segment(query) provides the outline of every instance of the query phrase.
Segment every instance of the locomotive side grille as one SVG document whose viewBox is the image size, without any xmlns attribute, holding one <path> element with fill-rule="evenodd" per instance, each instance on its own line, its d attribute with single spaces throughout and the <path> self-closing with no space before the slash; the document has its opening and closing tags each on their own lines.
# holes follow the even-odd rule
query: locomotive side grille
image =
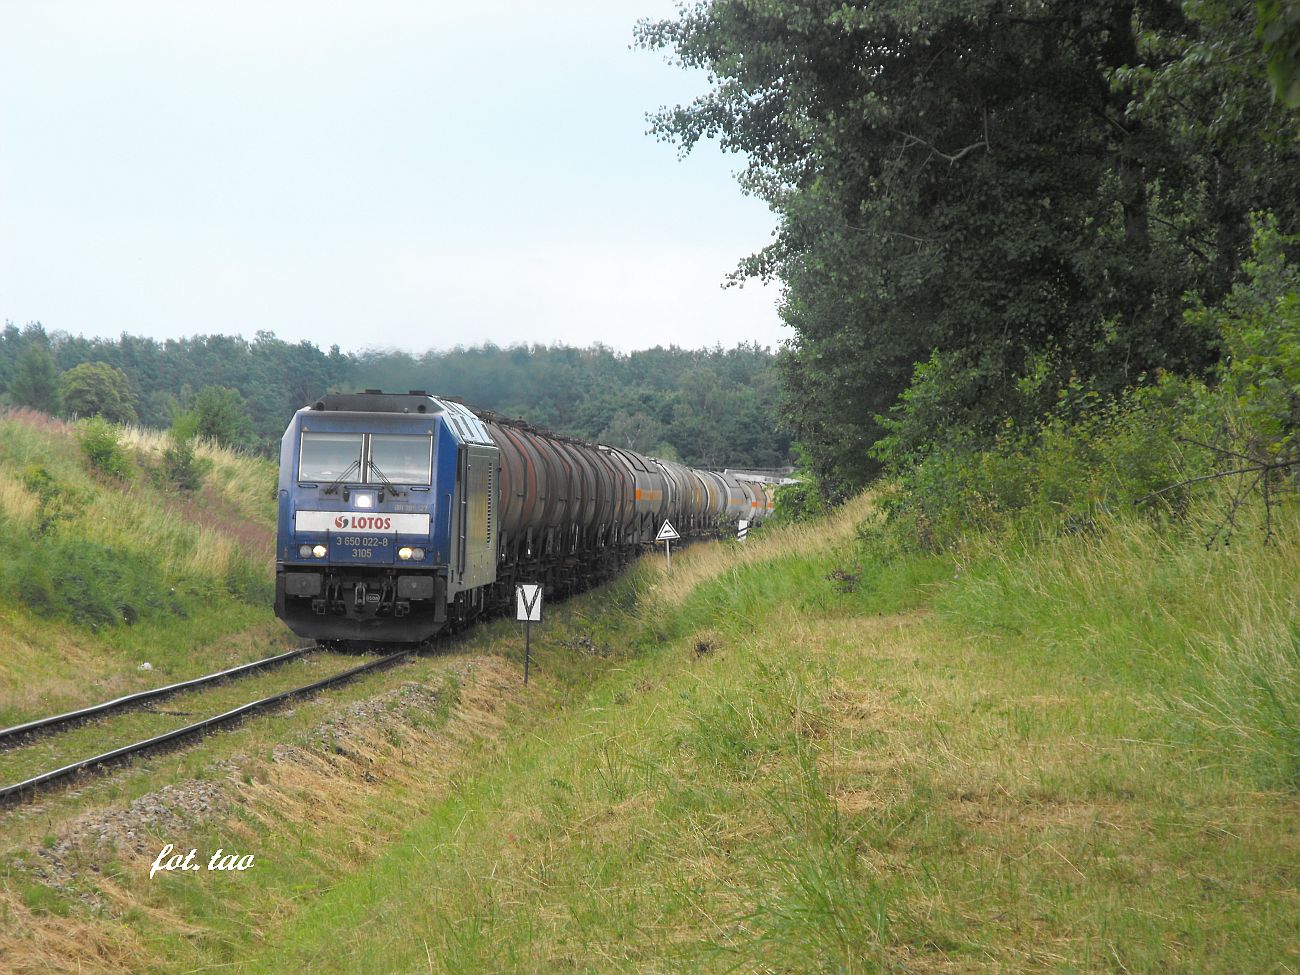
<svg viewBox="0 0 1300 975">
<path fill-rule="evenodd" d="M 485 528 L 485 541 L 491 544 L 493 527 L 495 523 L 495 511 L 497 470 L 489 465 L 487 484 L 487 516 Z"/>
</svg>

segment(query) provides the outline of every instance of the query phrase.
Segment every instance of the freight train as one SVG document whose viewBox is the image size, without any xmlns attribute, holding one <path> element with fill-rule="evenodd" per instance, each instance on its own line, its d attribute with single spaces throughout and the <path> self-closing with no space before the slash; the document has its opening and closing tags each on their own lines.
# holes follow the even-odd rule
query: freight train
<svg viewBox="0 0 1300 975">
<path fill-rule="evenodd" d="M 296 413 L 282 438 L 278 490 L 276 613 L 298 635 L 319 641 L 375 644 L 416 643 L 511 604 L 516 582 L 540 582 L 548 594 L 565 595 L 610 577 L 644 546 L 653 542 L 665 519 L 685 538 L 731 532 L 739 520 L 762 521 L 773 506 L 767 487 L 716 471 L 696 469 L 613 446 L 588 444 L 421 391 L 394 394 L 368 389 L 363 393 L 329 394 Z"/>
</svg>

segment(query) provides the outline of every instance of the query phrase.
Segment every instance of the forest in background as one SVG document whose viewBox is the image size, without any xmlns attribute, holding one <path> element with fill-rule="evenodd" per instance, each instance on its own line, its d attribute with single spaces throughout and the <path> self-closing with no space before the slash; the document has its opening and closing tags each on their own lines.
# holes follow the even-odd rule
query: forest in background
<svg viewBox="0 0 1300 975">
<path fill-rule="evenodd" d="M 740 263 L 736 275 L 779 279 L 785 285 L 783 317 L 796 337 L 780 355 L 785 415 L 794 430 L 815 500 L 837 503 L 883 473 L 904 479 L 914 511 L 948 510 L 956 524 L 973 512 L 1016 508 L 1037 492 L 1045 507 L 1128 500 L 1225 455 L 1173 456 L 1193 438 L 1272 464 L 1294 457 L 1300 414 L 1300 338 L 1295 261 L 1300 246 L 1300 5 L 1282 0 L 919 0 L 849 3 L 838 0 L 711 0 L 684 5 L 676 18 L 639 24 L 638 43 L 709 79 L 698 99 L 657 113 L 653 128 L 686 152 L 713 141 L 745 159 L 740 183 L 769 204 L 781 221 L 775 242 Z M 1091 494 L 1092 472 L 1128 466 L 1137 473 L 1123 488 Z M 1029 470 L 1057 471 L 1065 466 L 1086 473 L 1045 490 Z M 1087 453 L 1100 433 L 1128 440 L 1123 454 Z"/>
<path fill-rule="evenodd" d="M 115 340 L 48 332 L 38 323 L 20 328 L 10 323 L 0 334 L 0 401 L 57 415 L 92 415 L 161 429 L 180 425 L 225 444 L 273 453 L 291 414 L 326 391 L 377 388 L 388 390 L 424 389 L 434 394 L 459 397 L 472 406 L 523 418 L 542 428 L 588 440 L 597 440 L 705 467 L 779 467 L 789 463 L 790 437 L 778 429 L 778 380 L 773 353 L 754 344 L 692 351 L 675 347 L 620 353 L 606 347 L 524 346 L 501 348 L 490 344 L 417 355 L 388 349 L 346 353 L 335 346 L 324 352 L 310 342 L 290 343 L 262 331 L 253 339 L 216 335 L 162 341 L 125 335 Z"/>
</svg>

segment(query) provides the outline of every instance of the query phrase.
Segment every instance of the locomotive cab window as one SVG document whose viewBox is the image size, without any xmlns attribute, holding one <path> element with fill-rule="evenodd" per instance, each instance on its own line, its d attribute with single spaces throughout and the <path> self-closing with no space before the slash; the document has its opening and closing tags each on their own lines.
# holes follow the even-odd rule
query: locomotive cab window
<svg viewBox="0 0 1300 975">
<path fill-rule="evenodd" d="M 301 439 L 299 480 L 305 481 L 334 480 L 338 478 L 361 478 L 361 463 L 364 438 L 362 434 L 338 433 L 303 433 Z"/>
<path fill-rule="evenodd" d="M 392 484 L 426 485 L 431 483 L 431 466 L 432 438 L 428 436 L 390 435 L 373 434 L 370 438 L 370 457 L 367 469 L 367 482 L 381 482 L 385 479 Z"/>
</svg>

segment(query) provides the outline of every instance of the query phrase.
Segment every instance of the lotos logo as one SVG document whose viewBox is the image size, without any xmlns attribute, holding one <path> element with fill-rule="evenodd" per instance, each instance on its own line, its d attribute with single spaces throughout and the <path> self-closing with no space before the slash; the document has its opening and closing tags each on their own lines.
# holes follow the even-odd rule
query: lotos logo
<svg viewBox="0 0 1300 975">
<path fill-rule="evenodd" d="M 356 516 L 351 518 L 344 516 L 334 518 L 334 528 L 339 529 L 352 528 L 356 530 L 368 529 L 373 530 L 390 530 L 392 526 L 392 518 L 384 516 Z"/>
</svg>

